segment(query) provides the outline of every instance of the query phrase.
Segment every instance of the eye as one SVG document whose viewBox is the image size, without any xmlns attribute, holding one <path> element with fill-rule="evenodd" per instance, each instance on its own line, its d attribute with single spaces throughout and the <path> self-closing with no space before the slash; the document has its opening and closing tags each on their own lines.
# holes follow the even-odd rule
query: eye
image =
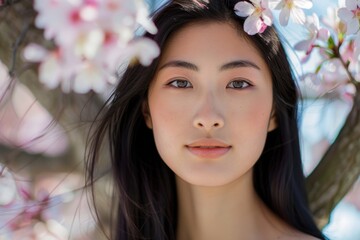
<svg viewBox="0 0 360 240">
<path fill-rule="evenodd" d="M 253 85 L 250 84 L 250 83 L 244 80 L 237 80 L 230 82 L 227 86 L 227 88 L 242 89 L 247 88 Z"/>
<path fill-rule="evenodd" d="M 191 88 L 193 87 L 191 83 L 189 81 L 185 80 L 177 79 L 178 80 L 174 80 L 168 83 L 167 85 L 177 88 Z"/>
</svg>

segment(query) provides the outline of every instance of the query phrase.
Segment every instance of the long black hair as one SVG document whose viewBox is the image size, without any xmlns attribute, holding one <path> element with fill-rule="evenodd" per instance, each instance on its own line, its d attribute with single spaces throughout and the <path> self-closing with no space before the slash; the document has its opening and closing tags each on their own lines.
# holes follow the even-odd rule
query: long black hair
<svg viewBox="0 0 360 240">
<path fill-rule="evenodd" d="M 123 74 L 117 87 L 108 101 L 96 126 L 96 131 L 92 136 L 88 160 L 88 179 L 91 184 L 94 180 L 94 173 L 99 160 L 100 146 L 105 145 L 105 140 L 109 147 L 112 173 L 116 195 L 116 205 L 113 211 L 115 221 L 111 227 L 112 233 L 111 239 L 148 239 L 163 240 L 176 238 L 177 214 L 177 200 L 175 178 L 174 174 L 161 159 L 156 148 L 152 131 L 147 128 L 142 113 L 142 103 L 147 100 L 148 89 L 156 71 L 159 61 L 157 57 L 148 68 L 140 65 L 130 65 Z M 234 14 L 234 6 L 238 0 L 174 0 L 167 3 L 154 14 L 153 20 L 159 30 L 156 35 L 145 34 L 145 36 L 152 39 L 163 49 L 168 39 L 175 32 L 191 23 L 200 22 L 223 22 L 232 24 L 238 29 L 241 36 L 255 45 L 271 71 L 273 87 L 273 99 L 277 128 L 268 134 L 264 150 L 260 158 L 255 165 L 253 171 L 253 181 L 256 192 L 268 207 L 283 220 L 300 231 L 321 239 L 325 238 L 315 224 L 308 207 L 305 188 L 299 145 L 297 117 L 298 92 L 288 59 L 275 28 L 269 26 L 264 33 L 251 36 L 247 35 L 242 31 L 244 20 Z"/>
</svg>

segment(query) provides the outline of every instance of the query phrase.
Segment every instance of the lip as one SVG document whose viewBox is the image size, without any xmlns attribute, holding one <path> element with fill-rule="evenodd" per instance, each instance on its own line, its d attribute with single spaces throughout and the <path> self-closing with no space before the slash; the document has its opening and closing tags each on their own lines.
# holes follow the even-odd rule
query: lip
<svg viewBox="0 0 360 240">
<path fill-rule="evenodd" d="M 197 156 L 202 158 L 213 159 L 218 158 L 224 155 L 231 149 L 231 145 L 229 145 L 219 140 L 215 139 L 200 139 L 188 145 L 186 145 L 187 149 L 193 154 Z"/>
</svg>

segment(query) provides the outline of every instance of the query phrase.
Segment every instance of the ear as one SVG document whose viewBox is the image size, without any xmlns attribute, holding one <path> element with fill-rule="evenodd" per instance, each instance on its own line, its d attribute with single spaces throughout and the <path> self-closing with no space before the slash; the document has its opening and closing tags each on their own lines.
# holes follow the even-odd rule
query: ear
<svg viewBox="0 0 360 240">
<path fill-rule="evenodd" d="M 152 129 L 153 125 L 152 126 L 152 121 L 150 113 L 148 104 L 147 100 L 144 100 L 142 104 L 142 113 L 145 121 L 145 125 L 146 124 L 148 128 Z"/>
<path fill-rule="evenodd" d="M 274 108 L 271 113 L 271 114 L 268 126 L 268 132 L 272 131 L 277 128 L 277 121 L 276 116 Z"/>
</svg>

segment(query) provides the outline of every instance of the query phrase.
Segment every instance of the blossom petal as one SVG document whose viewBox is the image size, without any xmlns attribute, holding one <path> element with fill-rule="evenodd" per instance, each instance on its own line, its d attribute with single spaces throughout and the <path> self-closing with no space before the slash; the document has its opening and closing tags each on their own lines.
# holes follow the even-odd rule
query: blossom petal
<svg viewBox="0 0 360 240">
<path fill-rule="evenodd" d="M 133 42 L 131 45 L 128 46 L 128 53 L 130 56 L 130 58 L 137 57 L 142 65 L 147 66 L 151 64 L 152 60 L 158 56 L 159 56 L 160 52 L 160 50 L 157 44 L 153 41 L 149 39 L 145 38 Z"/>
<path fill-rule="evenodd" d="M 148 15 L 148 10 L 146 6 L 144 5 L 142 1 L 136 1 L 136 2 L 138 5 L 137 22 L 141 24 L 148 32 L 152 34 L 156 34 L 157 33 L 157 29 L 154 23 L 149 19 Z"/>
<path fill-rule="evenodd" d="M 319 30 L 318 34 L 318 38 L 324 41 L 327 41 L 329 39 L 330 35 L 330 33 L 328 29 L 323 28 Z"/>
<path fill-rule="evenodd" d="M 269 4 L 271 9 L 280 10 L 284 8 L 285 4 L 284 0 L 277 0 L 279 1 L 274 0 L 276 1 L 271 1 Z"/>
<path fill-rule="evenodd" d="M 276 9 L 276 8 L 279 4 L 281 1 L 279 0 L 269 0 L 267 4 L 270 9 Z"/>
<path fill-rule="evenodd" d="M 105 85 L 106 79 L 105 81 L 104 77 L 96 67 L 97 66 L 87 66 L 79 72 L 76 76 L 74 80 L 73 90 L 78 93 L 83 94 L 89 92 L 90 90 L 94 90 L 96 92 L 100 92 L 105 89 Z"/>
<path fill-rule="evenodd" d="M 287 8 L 283 8 L 280 12 L 279 17 L 279 21 L 282 26 L 287 26 L 289 21 L 290 15 L 290 10 Z"/>
<path fill-rule="evenodd" d="M 251 3 L 247 2 L 240 1 L 242 2 L 239 2 L 234 6 L 235 12 L 238 16 L 242 17 L 246 17 L 251 15 L 254 12 L 255 8 Z"/>
<path fill-rule="evenodd" d="M 54 53 L 50 54 L 43 63 L 40 65 L 39 70 L 39 80 L 43 83 L 49 88 L 51 89 L 55 88 L 59 85 L 60 81 L 61 71 L 61 67 Z"/>
<path fill-rule="evenodd" d="M 303 10 L 298 8 L 293 8 L 291 12 L 292 15 L 295 22 L 300 24 L 304 24 L 306 19 L 306 18 L 305 14 Z"/>
<path fill-rule="evenodd" d="M 25 47 L 24 50 L 23 54 L 24 58 L 28 61 L 35 62 L 39 62 L 43 60 L 48 54 L 48 50 L 47 50 L 43 47 L 37 44 L 32 43 Z"/>
<path fill-rule="evenodd" d="M 308 40 L 303 40 L 299 42 L 294 46 L 295 50 L 299 51 L 303 51 L 307 52 L 310 48 L 313 43 L 313 39 L 306 39 Z"/>
<path fill-rule="evenodd" d="M 349 23 L 348 21 L 347 28 L 347 34 L 352 34 L 356 33 L 359 29 L 359 20 L 356 18 L 352 19 Z"/>
<path fill-rule="evenodd" d="M 337 13 L 338 17 L 343 21 L 346 22 L 352 21 L 351 20 L 353 17 L 353 13 L 349 10 L 346 8 L 340 8 Z"/>
<path fill-rule="evenodd" d="M 346 8 L 350 10 L 355 10 L 357 9 L 358 1 L 354 0 L 346 0 L 345 3 Z"/>
<path fill-rule="evenodd" d="M 0 206 L 4 206 L 8 205 L 15 200 L 15 199 L 17 195 L 17 188 L 15 180 L 13 176 L 9 170 L 5 167 L 2 165 L 0 165 L 0 192 L 3 194 L 0 194 Z"/>
<path fill-rule="evenodd" d="M 269 9 L 265 9 L 267 10 L 264 10 L 262 16 L 263 20 L 266 25 L 271 26 L 273 21 L 273 18 L 272 13 Z"/>
<path fill-rule="evenodd" d="M 72 87 L 75 92 L 81 94 L 83 94 L 88 92 L 91 90 L 91 86 L 89 81 L 89 77 L 91 77 L 86 73 L 79 73 L 75 76 L 77 77 L 74 79 L 73 87 Z"/>
<path fill-rule="evenodd" d="M 262 22 L 259 16 L 253 15 L 252 15 L 246 19 L 244 25 L 244 31 L 250 35 L 253 35 L 259 33 L 259 30 L 260 32 L 262 26 Z"/>
<path fill-rule="evenodd" d="M 314 26 L 315 24 L 316 29 L 319 29 L 320 27 L 319 17 L 314 13 L 313 12 L 312 18 Z"/>
<path fill-rule="evenodd" d="M 312 8 L 313 5 L 312 1 L 308 0 L 293 0 L 294 5 L 299 8 L 308 9 Z"/>
</svg>

